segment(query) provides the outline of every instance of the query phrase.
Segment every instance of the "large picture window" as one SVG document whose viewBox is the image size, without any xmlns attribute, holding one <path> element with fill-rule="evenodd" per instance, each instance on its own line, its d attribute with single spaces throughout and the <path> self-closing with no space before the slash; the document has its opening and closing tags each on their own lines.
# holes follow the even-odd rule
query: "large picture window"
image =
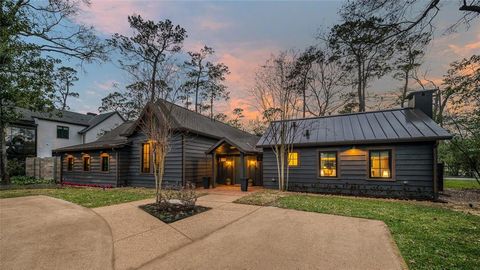
<svg viewBox="0 0 480 270">
<path fill-rule="evenodd" d="M 392 167 L 391 150 L 370 150 L 369 152 L 370 168 L 369 173 L 370 171 L 370 178 L 391 178 L 392 172 Z"/>
<path fill-rule="evenodd" d="M 91 160 L 90 156 L 83 156 L 83 171 L 90 171 L 90 164 Z"/>
<path fill-rule="evenodd" d="M 109 170 L 109 155 L 107 153 L 103 153 L 103 155 L 102 153 L 100 157 L 101 159 L 101 171 L 106 172 L 110 171 Z"/>
<path fill-rule="evenodd" d="M 299 164 L 299 156 L 298 152 L 289 152 L 288 155 L 288 166 L 293 167 L 297 167 Z"/>
<path fill-rule="evenodd" d="M 57 138 L 69 139 L 69 127 L 63 126 L 57 126 Z"/>
<path fill-rule="evenodd" d="M 319 152 L 319 166 L 320 170 L 319 171 L 320 177 L 337 177 L 337 152 L 333 151 L 321 151 L 323 152 Z"/>
<path fill-rule="evenodd" d="M 151 148 L 149 143 L 146 143 L 142 144 L 142 152 L 141 167 L 141 171 L 144 173 L 150 173 L 150 166 Z"/>
<path fill-rule="evenodd" d="M 68 156 L 70 157 L 67 157 L 67 170 L 69 171 L 73 171 L 74 159 L 72 156 Z"/>
</svg>

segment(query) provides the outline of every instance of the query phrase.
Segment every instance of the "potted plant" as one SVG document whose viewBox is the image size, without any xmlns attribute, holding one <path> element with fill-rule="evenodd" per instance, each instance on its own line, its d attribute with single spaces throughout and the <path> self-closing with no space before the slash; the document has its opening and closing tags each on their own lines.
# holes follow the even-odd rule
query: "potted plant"
<svg viewBox="0 0 480 270">
<path fill-rule="evenodd" d="M 229 178 L 228 177 L 225 181 L 226 185 L 231 185 L 231 179 Z"/>
<path fill-rule="evenodd" d="M 248 186 L 253 186 L 253 179 L 249 178 L 248 181 Z"/>
</svg>

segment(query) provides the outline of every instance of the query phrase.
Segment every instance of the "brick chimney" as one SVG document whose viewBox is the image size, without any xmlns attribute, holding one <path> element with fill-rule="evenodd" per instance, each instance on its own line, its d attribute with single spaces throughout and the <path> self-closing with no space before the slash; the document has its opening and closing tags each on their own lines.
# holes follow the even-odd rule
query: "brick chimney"
<svg viewBox="0 0 480 270">
<path fill-rule="evenodd" d="M 407 96 L 408 103 L 408 107 L 411 108 L 417 109 L 422 111 L 428 116 L 429 116 L 431 119 L 433 115 L 432 111 L 433 107 L 433 93 L 437 90 L 422 90 L 420 91 L 410 92 Z"/>
</svg>

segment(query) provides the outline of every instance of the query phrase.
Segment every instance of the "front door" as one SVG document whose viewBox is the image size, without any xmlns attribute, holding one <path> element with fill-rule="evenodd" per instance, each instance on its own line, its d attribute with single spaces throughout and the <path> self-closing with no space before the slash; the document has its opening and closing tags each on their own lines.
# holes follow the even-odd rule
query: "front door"
<svg viewBox="0 0 480 270">
<path fill-rule="evenodd" d="M 228 184 L 228 181 L 230 184 L 234 184 L 235 178 L 235 159 L 232 157 L 219 157 L 217 161 L 218 174 L 217 175 L 217 183 L 220 184 Z"/>
</svg>

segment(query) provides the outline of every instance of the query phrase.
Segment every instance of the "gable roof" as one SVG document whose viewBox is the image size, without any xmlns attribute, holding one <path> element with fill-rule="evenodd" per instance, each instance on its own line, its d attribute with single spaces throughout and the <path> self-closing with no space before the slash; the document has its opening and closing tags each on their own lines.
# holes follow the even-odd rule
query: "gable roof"
<svg viewBox="0 0 480 270">
<path fill-rule="evenodd" d="M 122 147 L 128 143 L 128 138 L 122 135 L 128 129 L 133 125 L 134 121 L 128 121 L 123 123 L 117 127 L 106 133 L 98 139 L 96 141 L 88 143 L 75 145 L 56 149 L 52 150 L 55 152 L 80 151 L 83 150 L 106 149 Z"/>
<path fill-rule="evenodd" d="M 442 128 L 424 113 L 418 109 L 406 108 L 397 109 L 350 114 L 290 120 L 286 121 L 293 127 L 295 125 L 297 130 L 292 140 L 294 145 L 330 145 L 353 144 L 388 143 L 401 142 L 430 141 L 445 139 L 451 139 L 452 137 L 446 130 Z M 275 143 L 272 125 L 278 125 L 281 123 L 277 121 L 272 123 L 260 140 L 257 145 L 261 147 L 269 146 Z"/>
<path fill-rule="evenodd" d="M 174 129 L 181 130 L 220 140 L 225 138 L 234 143 L 246 152 L 256 152 L 261 151 L 255 147 L 259 137 L 231 126 L 220 121 L 213 120 L 208 117 L 167 101 L 163 100 L 159 100 L 155 104 L 160 111 L 164 113 L 170 113 L 171 117 L 171 124 Z M 131 126 L 125 135 L 129 135 L 133 133 L 138 123 Z"/>
<path fill-rule="evenodd" d="M 89 126 L 78 132 L 81 134 L 85 133 L 87 132 L 113 115 L 117 114 L 123 121 L 125 121 L 121 115 L 118 112 L 114 111 L 112 112 L 110 112 L 97 115 L 90 119 L 88 123 L 89 123 Z"/>
</svg>

